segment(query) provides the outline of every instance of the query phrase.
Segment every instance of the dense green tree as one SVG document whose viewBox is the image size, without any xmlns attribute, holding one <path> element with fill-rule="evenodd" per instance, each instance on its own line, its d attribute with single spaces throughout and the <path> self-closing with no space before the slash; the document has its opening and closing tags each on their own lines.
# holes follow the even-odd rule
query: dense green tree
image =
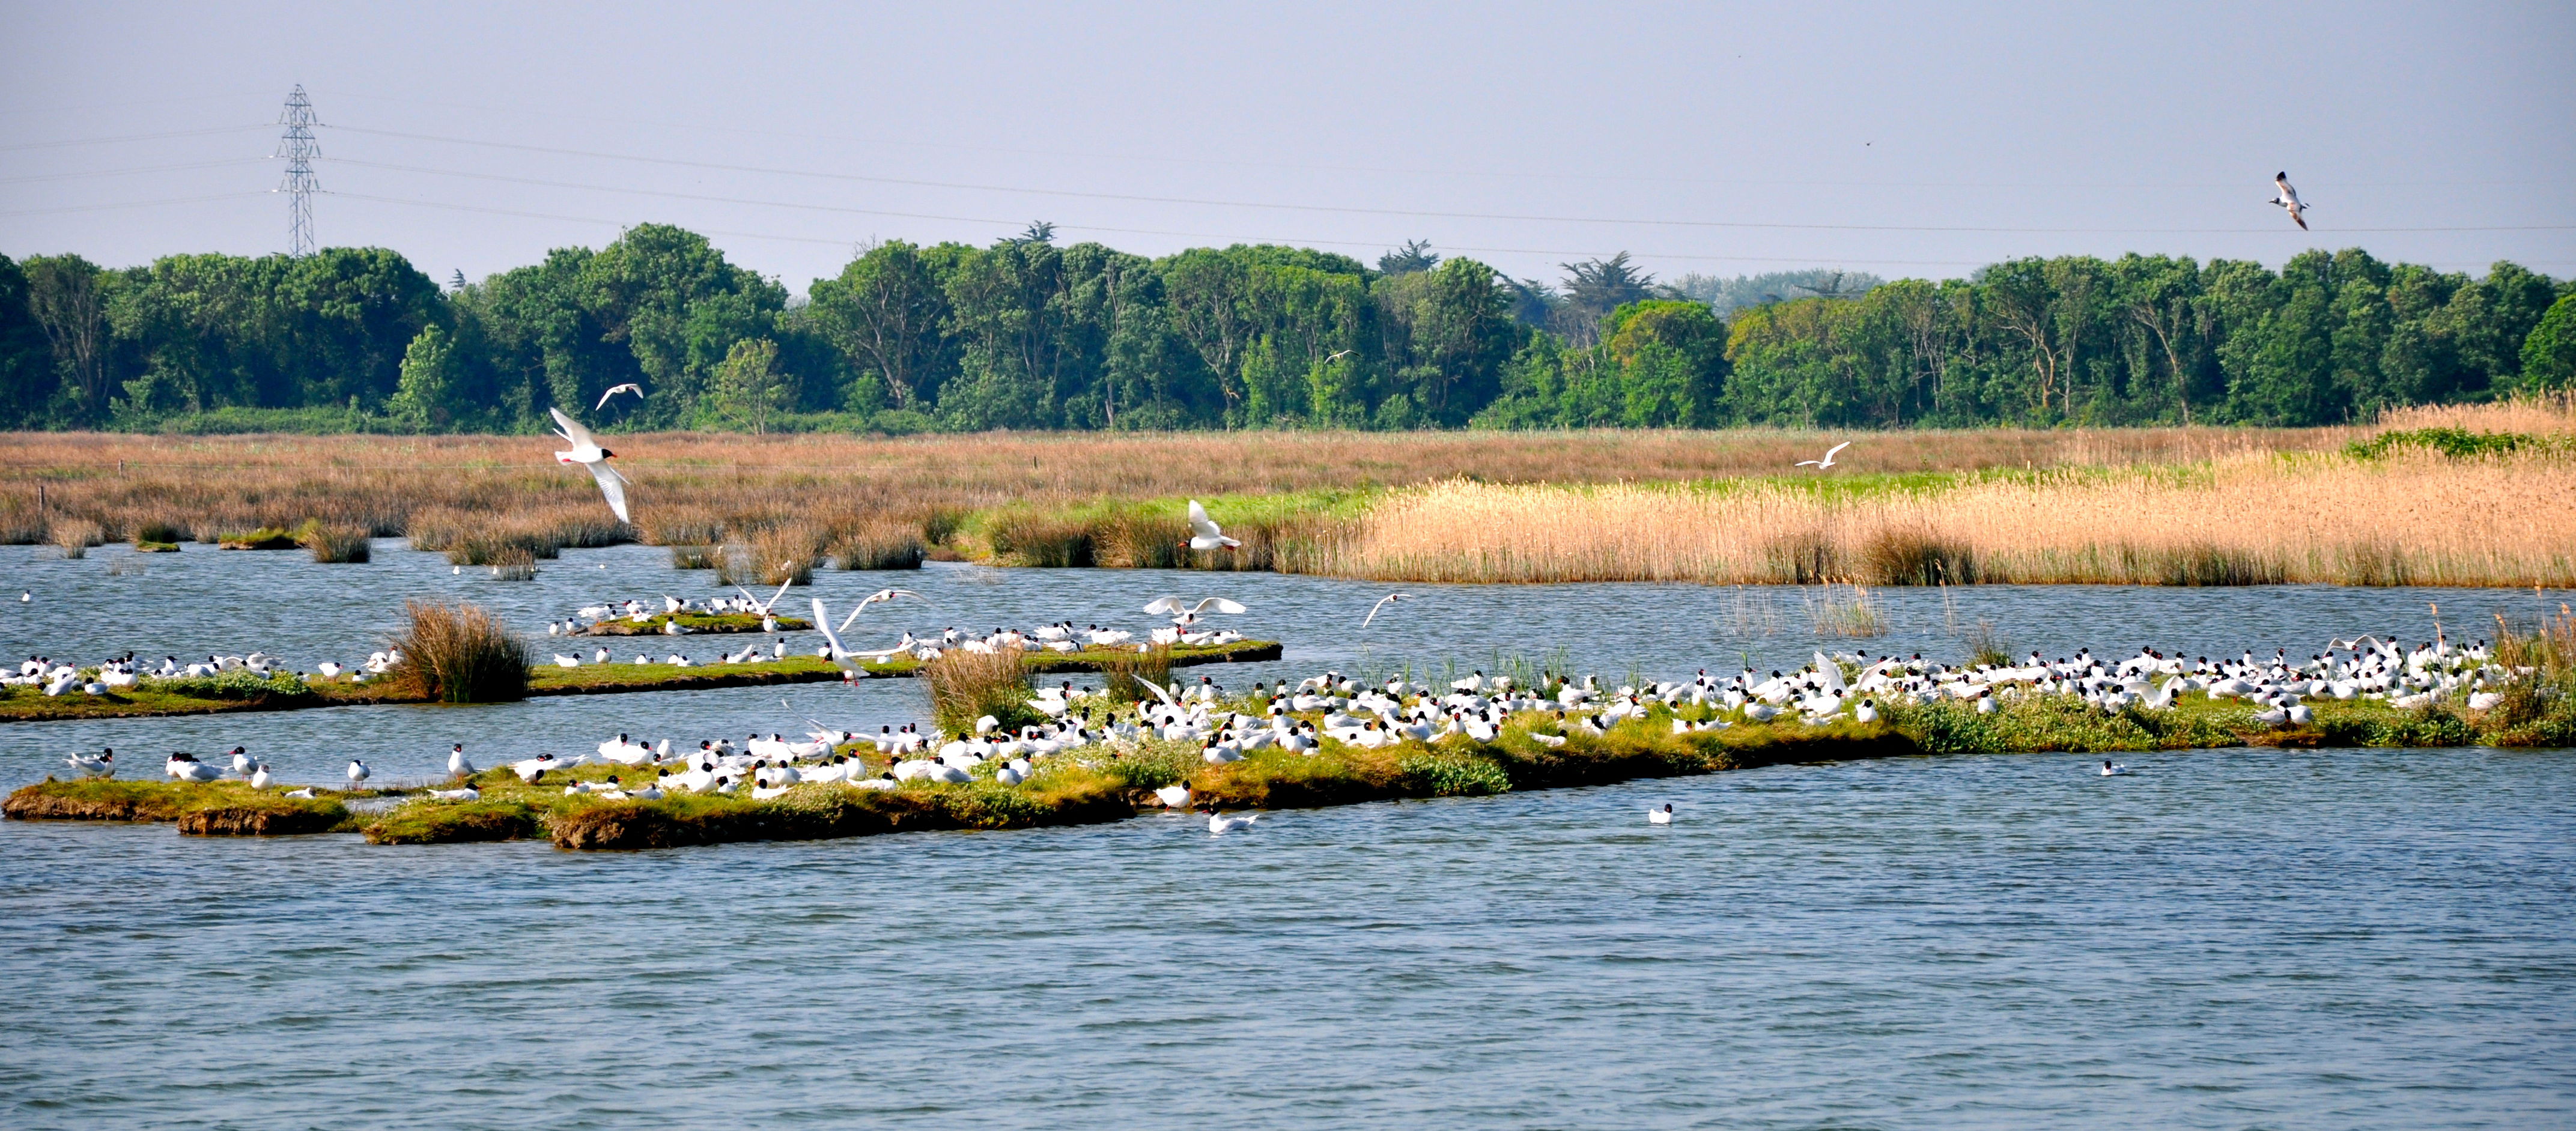
<svg viewBox="0 0 2576 1131">
<path fill-rule="evenodd" d="M 2564 390 L 2576 385 L 2576 292 L 2556 299 L 2526 339 L 2520 359 L 2520 388 L 2533 390 Z"/>
<path fill-rule="evenodd" d="M 47 404 L 61 384 L 47 331 L 34 312 L 28 278 L 20 264 L 0 254 L 0 427 L 23 427 L 41 421 Z"/>
</svg>

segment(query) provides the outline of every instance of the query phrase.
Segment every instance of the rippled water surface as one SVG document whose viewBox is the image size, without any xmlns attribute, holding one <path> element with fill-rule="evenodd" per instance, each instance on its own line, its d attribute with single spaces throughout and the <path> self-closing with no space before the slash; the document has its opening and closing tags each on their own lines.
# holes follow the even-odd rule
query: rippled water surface
<svg viewBox="0 0 2576 1131">
<path fill-rule="evenodd" d="M 575 855 L 540 844 L 374 849 L 351 837 L 199 840 L 162 827 L 0 823 L 0 981 L 9 1013 L 0 1123 L 14 1127 L 265 1126 L 1828 1126 L 2547 1127 L 2576 1121 L 2576 756 L 2565 752 L 2231 751 L 2133 757 L 2137 776 L 2101 779 L 2078 756 L 2020 755 L 1813 765 L 1491 798 L 1279 812 L 1223 838 L 1171 816 L 1093 828 Z M 1244 630 L 1289 642 L 1286 664 L 1198 669 L 1231 684 L 1327 666 L 1478 665 L 1510 652 L 1618 674 L 1793 663 L 1818 644 L 1797 592 L 1651 586 L 1426 588 L 1365 634 L 1354 626 L 1383 587 L 1313 578 L 942 568 L 903 577 L 940 604 L 868 631 L 1116 619 L 1160 592 L 1227 592 L 1252 605 Z M 708 592 L 647 548 L 570 552 L 529 584 L 493 583 L 382 542 L 373 565 L 321 568 L 284 554 L 167 554 L 115 576 L 116 547 L 75 562 L 0 546 L 0 573 L 41 599 L 0 608 L 0 655 L 274 651 L 301 665 L 363 653 L 406 595 L 467 594 L 532 627 L 592 596 Z M 254 746 L 291 778 L 327 779 L 350 753 L 417 775 L 460 738 L 489 753 L 584 748 L 611 730 L 687 736 L 788 728 L 780 689 L 553 699 L 485 708 L 371 708 L 112 723 L 0 725 L 0 783 L 32 781 L 70 749 Z M 2353 630 L 2430 634 L 2432 601 L 2455 632 L 2495 611 L 2524 617 L 2567 597 L 2506 591 L 2015 589 L 1879 593 L 1892 633 L 1844 646 L 1956 656 L 1958 623 L 1988 619 L 2025 647 L 2306 650 Z M 870 726 L 924 713 L 913 680 L 783 689 L 801 713 Z M 887 575 L 824 573 L 818 591 L 840 606 Z M 1639 810 L 1669 801 L 1680 823 L 1650 830 Z"/>
</svg>

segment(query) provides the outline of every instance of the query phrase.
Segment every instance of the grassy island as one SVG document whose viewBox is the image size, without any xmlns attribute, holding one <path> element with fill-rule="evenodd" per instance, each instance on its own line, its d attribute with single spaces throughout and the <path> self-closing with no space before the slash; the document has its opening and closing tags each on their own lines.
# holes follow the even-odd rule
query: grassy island
<svg viewBox="0 0 2576 1131">
<path fill-rule="evenodd" d="M 655 614 L 641 622 L 622 617 L 599 621 L 587 628 L 587 636 L 657 636 L 666 634 L 666 626 L 674 622 L 691 634 L 759 633 L 765 631 L 762 616 L 741 613 L 720 614 L 685 613 L 677 615 Z M 787 616 L 776 616 L 777 632 L 811 630 L 812 624 L 805 619 Z"/>
</svg>

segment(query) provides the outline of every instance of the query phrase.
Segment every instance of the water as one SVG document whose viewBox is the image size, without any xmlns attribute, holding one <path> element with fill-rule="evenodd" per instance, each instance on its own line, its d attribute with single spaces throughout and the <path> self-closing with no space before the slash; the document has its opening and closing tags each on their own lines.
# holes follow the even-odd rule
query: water
<svg viewBox="0 0 2576 1131">
<path fill-rule="evenodd" d="M 378 849 L 351 838 L 183 839 L 168 827 L 0 823 L 0 986 L 11 1008 L 0 1123 L 13 1127 L 826 1125 L 1815 1126 L 2525 1127 L 2567 1125 L 2576 1106 L 2575 763 L 2565 751 L 2234 751 L 2130 756 L 2137 776 L 2100 779 L 2079 756 L 2021 755 L 1813 765 L 1503 797 L 1282 812 L 1224 838 L 1177 816 L 1100 827 L 576 855 L 539 843 Z M 1353 627 L 1385 586 L 1293 577 L 948 568 L 905 575 L 822 573 L 817 590 L 836 607 L 894 581 L 939 602 L 866 631 L 1116 620 L 1161 592 L 1232 594 L 1252 607 L 1241 628 L 1289 643 L 1285 663 L 1196 669 L 1233 685 L 1323 666 L 1479 665 L 1510 652 L 1612 674 L 1796 663 L 1817 645 L 1794 592 L 1653 586 L 1423 587 L 1365 634 Z M 300 664 L 364 654 L 407 595 L 470 596 L 531 627 L 594 597 L 709 591 L 643 547 L 570 552 L 528 584 L 495 583 L 381 542 L 375 564 L 324 568 L 287 554 L 164 554 L 121 576 L 115 547 L 78 562 L 0 547 L 0 585 L 43 598 L 0 608 L 0 656 L 271 650 Z M 922 716 L 915 680 L 561 699 L 476 708 L 389 707 L 118 722 L 0 725 L 0 784 L 34 780 L 72 749 L 255 748 L 289 779 L 326 780 L 355 752 L 390 776 L 430 774 L 452 740 L 488 755 L 584 747 L 613 730 L 685 736 L 788 728 L 794 713 L 869 725 Z M 2430 634 L 2430 600 L 2457 634 L 2496 610 L 2524 619 L 2567 595 L 2455 590 L 1988 588 L 1878 593 L 1891 634 L 1845 646 L 1957 656 L 1956 623 L 1990 619 L 2024 647 L 2305 652 L 2354 630 Z M 1650 830 L 1639 810 L 1669 801 L 1681 823 Z"/>
<path fill-rule="evenodd" d="M 2083 647 L 2125 655 L 2144 644 L 2202 654 L 2314 654 L 2331 638 L 2369 632 L 2430 640 L 2435 603 L 2450 634 L 2492 637 L 2497 612 L 2526 625 L 2576 593 L 2454 589 L 2030 587 L 1871 590 L 1889 633 L 1860 641 L 1818 637 L 1811 611 L 1829 595 L 1790 587 L 1717 588 L 1688 585 L 1408 586 L 1270 574 L 1001 569 L 935 563 L 919 572 L 820 572 L 781 604 L 799 614 L 818 595 L 839 615 L 872 590 L 893 584 L 923 592 L 934 605 L 900 602 L 871 608 L 848 636 L 851 647 L 883 646 L 905 630 L 1102 623 L 1142 631 L 1156 621 L 1139 610 L 1160 594 L 1234 596 L 1250 611 L 1218 621 L 1287 646 L 1282 662 L 1183 669 L 1233 687 L 1329 669 L 1452 677 L 1512 655 L 1623 680 L 1800 666 L 1820 647 L 1956 659 L 1968 653 L 1960 638 L 1986 620 L 2018 647 L 2063 656 Z M 130 650 L 145 658 L 267 651 L 306 671 L 322 660 L 359 661 L 396 627 L 403 601 L 414 596 L 478 601 L 531 633 L 595 600 L 717 595 L 712 572 L 670 570 L 665 550 L 639 546 L 567 551 L 530 582 L 507 582 L 380 539 L 371 564 L 319 566 L 297 552 L 222 552 L 194 545 L 180 554 L 136 555 L 117 545 L 69 561 L 40 546 L 0 546 L 0 658 L 41 654 L 92 663 Z M 0 726 L 0 785 L 40 778 L 72 750 L 142 751 L 147 768 L 168 750 L 219 751 L 245 744 L 284 780 L 335 782 L 349 757 L 365 758 L 384 782 L 442 774 L 449 745 L 462 740 L 481 765 L 543 752 L 584 752 L 619 731 L 694 747 L 701 738 L 809 730 L 806 719 L 861 730 L 927 720 L 927 695 L 917 680 L 710 692 L 567 697 L 482 707 L 368 707 L 283 713 Z M 604 640 L 618 661 L 672 651 L 672 638 Z M 680 637 L 677 647 L 705 661 L 754 637 Z M 1413 595 L 1359 628 L 1373 602 L 1398 589 Z M 812 651 L 818 634 L 787 634 L 791 649 Z M 540 655 L 574 645 L 538 636 Z"/>
<path fill-rule="evenodd" d="M 1272 814 L 1249 832 L 1217 837 L 1178 817 L 1093 828 L 575 855 L 532 843 L 386 850 L 343 838 L 184 840 L 167 828 L 0 824 L 0 982 L 10 989 L 13 1039 L 0 1073 L 9 1126 L 1064 1125 L 2520 1127 L 2566 1125 L 2576 1104 L 2576 947 L 2566 924 L 2576 869 L 2576 766 L 2564 754 L 2226 751 L 2143 757 L 2138 776 L 2102 780 L 2079 757 L 2035 755 L 1803 766 L 1580 790 Z M 1668 800 L 1681 822 L 1650 830 L 1639 810 Z"/>
</svg>

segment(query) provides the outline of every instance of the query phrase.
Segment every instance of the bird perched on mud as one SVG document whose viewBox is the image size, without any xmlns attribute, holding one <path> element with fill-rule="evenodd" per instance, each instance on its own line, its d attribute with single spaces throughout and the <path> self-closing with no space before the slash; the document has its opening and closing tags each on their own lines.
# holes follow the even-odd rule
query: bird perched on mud
<svg viewBox="0 0 2576 1131">
<path fill-rule="evenodd" d="M 592 473 L 611 509 L 622 522 L 631 521 L 624 491 L 626 479 L 606 462 L 615 454 L 603 446 L 589 430 L 557 409 L 548 409 L 558 426 L 557 433 L 573 445 L 572 450 L 554 453 L 559 462 L 582 465 Z"/>
</svg>

